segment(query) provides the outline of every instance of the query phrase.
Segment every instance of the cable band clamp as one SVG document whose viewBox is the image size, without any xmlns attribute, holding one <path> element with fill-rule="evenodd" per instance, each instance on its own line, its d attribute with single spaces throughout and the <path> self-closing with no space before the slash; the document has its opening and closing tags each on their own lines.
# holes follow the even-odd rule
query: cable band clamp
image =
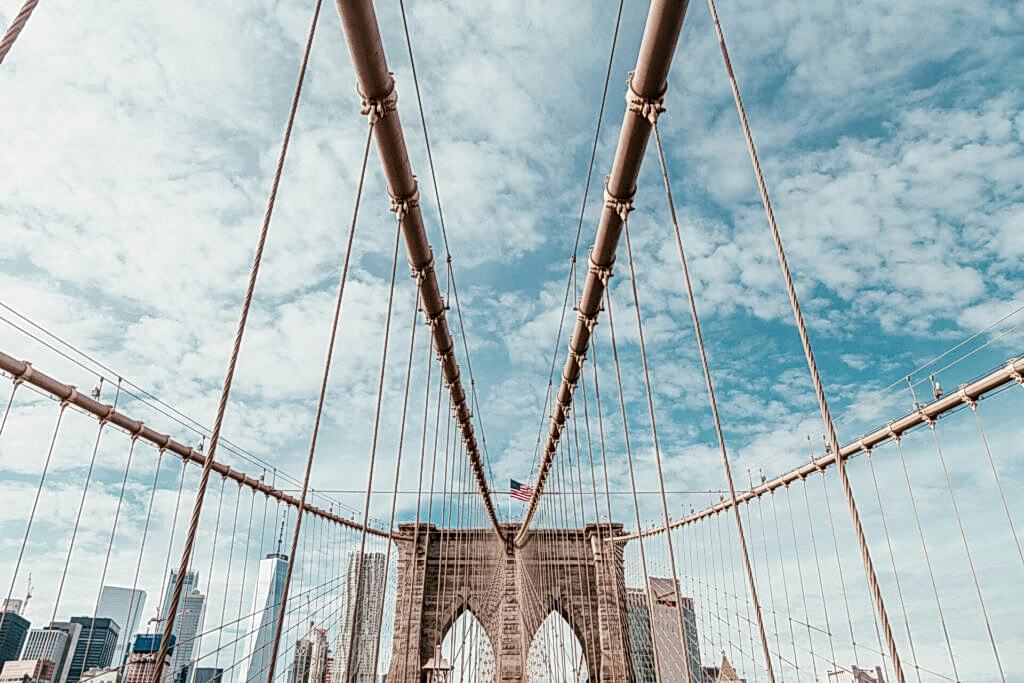
<svg viewBox="0 0 1024 683">
<path fill-rule="evenodd" d="M 412 208 L 419 206 L 419 199 L 420 197 L 418 187 L 409 195 L 404 197 L 398 197 L 391 195 L 389 189 L 390 203 L 390 211 L 395 213 L 398 221 L 402 222 Z"/>
<path fill-rule="evenodd" d="M 649 121 L 652 125 L 656 124 L 660 114 L 666 111 L 664 104 L 664 99 L 667 88 L 667 83 L 663 85 L 659 93 L 653 97 L 646 97 L 636 92 L 632 86 L 632 82 L 633 72 L 630 72 L 627 82 L 627 92 L 625 96 L 628 111 L 636 114 Z"/>
<path fill-rule="evenodd" d="M 606 266 L 598 264 L 593 260 L 593 255 L 592 252 L 588 256 L 589 272 L 595 274 L 600 280 L 605 287 L 607 287 L 609 279 L 613 276 L 612 267 L 614 264 L 614 259 L 611 264 Z M 596 318 L 596 313 L 594 317 Z"/>
<path fill-rule="evenodd" d="M 391 78 L 388 91 L 382 97 L 376 98 L 370 98 L 360 91 L 358 85 L 356 89 L 360 97 L 361 102 L 360 113 L 367 117 L 371 125 L 375 124 L 389 114 L 397 110 L 397 93 L 395 89 L 395 80 Z"/>
<path fill-rule="evenodd" d="M 24 370 L 13 378 L 13 382 L 16 386 L 29 380 L 33 374 L 33 368 L 31 363 L 27 361 L 23 361 L 25 366 Z"/>
<path fill-rule="evenodd" d="M 1017 359 L 1011 359 L 1007 365 L 1007 369 L 1010 375 L 1016 382 L 1022 386 L 1024 386 L 1024 374 L 1017 370 L 1015 366 Z"/>
<path fill-rule="evenodd" d="M 410 273 L 412 277 L 420 281 L 429 273 L 434 272 L 435 268 L 435 261 L 433 255 L 432 248 L 430 251 L 430 257 L 427 263 L 420 268 L 417 267 L 410 263 Z"/>
<path fill-rule="evenodd" d="M 605 207 L 613 210 L 624 223 L 628 218 L 628 214 L 634 210 L 633 200 L 635 195 L 635 190 L 627 197 L 618 197 L 612 194 L 608 188 L 608 178 L 605 179 L 604 193 Z"/>
<path fill-rule="evenodd" d="M 963 403 L 970 407 L 972 411 L 976 411 L 978 403 L 977 399 L 971 397 L 968 393 L 966 384 L 962 384 L 960 387 L 958 392 Z"/>
</svg>

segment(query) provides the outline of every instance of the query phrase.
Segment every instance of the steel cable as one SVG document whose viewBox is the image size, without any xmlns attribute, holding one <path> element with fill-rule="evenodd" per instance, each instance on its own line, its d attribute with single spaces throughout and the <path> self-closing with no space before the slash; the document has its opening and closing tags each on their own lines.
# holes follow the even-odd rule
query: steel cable
<svg viewBox="0 0 1024 683">
<path fill-rule="evenodd" d="M 165 661 L 170 647 L 170 641 L 184 584 L 184 576 L 190 562 L 210 473 L 215 457 L 241 347 L 274 209 L 309 61 L 322 1 L 316 0 L 311 23 L 307 35 L 300 68 L 292 98 L 286 126 L 265 211 L 229 362 L 222 389 L 215 420 L 211 431 L 209 448 L 201 476 L 183 552 L 159 651 L 151 679 L 152 683 L 160 683 Z"/>
<path fill-rule="evenodd" d="M 896 678 L 897 683 L 906 683 L 896 642 L 885 606 L 881 590 L 843 459 L 839 456 L 840 446 L 806 328 L 772 208 L 764 176 L 760 165 L 736 78 L 732 66 L 714 0 L 708 0 L 709 7 L 739 118 L 778 259 L 825 428 L 832 451 L 836 455 L 836 467 L 850 514 L 876 613 L 883 631 Z"/>
</svg>

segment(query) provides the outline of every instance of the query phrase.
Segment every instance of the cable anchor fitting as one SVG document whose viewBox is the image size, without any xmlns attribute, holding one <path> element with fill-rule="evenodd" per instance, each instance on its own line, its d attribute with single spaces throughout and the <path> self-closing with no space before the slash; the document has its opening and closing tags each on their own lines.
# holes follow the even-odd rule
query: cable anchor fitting
<svg viewBox="0 0 1024 683">
<path fill-rule="evenodd" d="M 33 376 L 33 368 L 31 363 L 27 361 L 23 361 L 26 368 L 18 375 L 14 376 L 13 381 L 14 385 L 17 386 L 24 382 L 28 381 Z"/>
<path fill-rule="evenodd" d="M 613 210 L 623 222 L 627 221 L 629 213 L 635 209 L 633 202 L 635 194 L 635 190 L 627 197 L 618 197 L 612 194 L 608 188 L 608 183 L 609 179 L 606 176 L 604 188 L 604 193 L 605 207 Z"/>
<path fill-rule="evenodd" d="M 972 411 L 976 411 L 978 403 L 978 400 L 970 396 L 967 391 L 967 384 L 961 384 L 958 393 L 962 402 L 969 407 Z"/>
<path fill-rule="evenodd" d="M 625 96 L 628 111 L 636 114 L 648 120 L 652 125 L 656 125 L 659 115 L 666 111 L 664 104 L 664 99 L 667 88 L 667 82 L 655 97 L 646 97 L 636 92 L 632 87 L 632 79 L 634 72 L 630 71 L 627 81 L 627 92 Z"/>
<path fill-rule="evenodd" d="M 427 263 L 420 268 L 417 268 L 414 264 L 409 264 L 411 277 L 415 278 L 419 283 L 429 273 L 435 271 L 435 263 L 432 248 L 430 250 L 430 257 Z"/>
<path fill-rule="evenodd" d="M 589 272 L 595 274 L 600 280 L 605 287 L 607 287 L 609 280 L 613 276 L 612 267 L 614 264 L 614 259 L 611 264 L 606 266 L 598 264 L 593 260 L 593 253 L 591 252 L 588 256 Z"/>
<path fill-rule="evenodd" d="M 1017 370 L 1015 366 L 1018 359 L 1010 359 L 1007 365 L 1007 369 L 1010 376 L 1019 384 L 1024 388 L 1024 374 Z"/>
<path fill-rule="evenodd" d="M 362 115 L 367 116 L 368 120 L 371 125 L 375 124 L 389 114 L 397 110 L 397 93 L 395 89 L 395 81 L 391 77 L 388 91 L 382 97 L 376 98 L 371 98 L 361 92 L 357 84 L 356 89 L 361 101 L 360 111 Z M 394 76 L 390 72 L 388 76 Z"/>
<path fill-rule="evenodd" d="M 398 221 L 402 222 L 412 208 L 419 206 L 419 192 L 418 185 L 410 195 L 403 197 L 398 197 L 391 195 L 389 188 L 390 204 L 390 211 L 395 213 Z"/>
</svg>

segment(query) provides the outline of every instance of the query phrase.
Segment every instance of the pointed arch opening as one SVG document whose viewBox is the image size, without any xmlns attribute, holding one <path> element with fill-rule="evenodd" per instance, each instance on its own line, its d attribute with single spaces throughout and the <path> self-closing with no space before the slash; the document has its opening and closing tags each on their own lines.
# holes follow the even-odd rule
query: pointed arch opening
<svg viewBox="0 0 1024 683">
<path fill-rule="evenodd" d="M 582 642 L 573 626 L 558 611 L 553 610 L 545 618 L 535 632 L 527 654 L 527 682 L 534 683 L 552 681 L 560 683 L 580 683 L 591 680 Z"/>
<path fill-rule="evenodd" d="M 447 629 L 441 643 L 442 655 L 453 666 L 449 680 L 453 683 L 491 683 L 495 680 L 496 662 L 494 652 L 489 638 L 482 624 L 471 609 L 466 608 L 458 615 Z"/>
</svg>

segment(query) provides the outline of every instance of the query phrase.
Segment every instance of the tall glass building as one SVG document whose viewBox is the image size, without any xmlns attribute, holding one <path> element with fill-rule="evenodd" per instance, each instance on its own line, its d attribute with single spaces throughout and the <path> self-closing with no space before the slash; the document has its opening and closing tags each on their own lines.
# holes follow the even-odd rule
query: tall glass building
<svg viewBox="0 0 1024 683">
<path fill-rule="evenodd" d="M 206 597 L 198 588 L 198 574 L 194 572 L 186 572 L 184 579 L 182 592 L 179 602 L 172 634 L 176 644 L 174 652 L 170 659 L 168 668 L 173 674 L 173 682 L 178 683 L 188 683 L 193 669 L 192 657 L 196 644 L 196 637 L 203 624 Z M 174 587 L 178 576 L 176 570 L 172 570 L 165 588 L 160 614 L 161 622 L 165 621 L 170 610 Z"/>
<path fill-rule="evenodd" d="M 345 592 L 342 598 L 342 607 L 336 651 L 336 659 L 333 669 L 334 683 L 375 683 L 377 676 L 373 669 L 374 651 L 378 636 L 381 612 L 380 595 L 385 590 L 386 570 L 384 553 L 374 552 L 360 555 L 359 551 L 351 551 L 348 556 Z M 359 568 L 363 565 L 361 576 Z"/>
<path fill-rule="evenodd" d="M 84 671 L 95 668 L 102 669 L 110 667 L 115 655 L 116 644 L 120 635 L 120 627 L 114 620 L 107 618 L 94 618 L 90 616 L 71 617 L 71 622 L 81 625 L 81 632 L 72 657 L 71 665 L 67 679 L 68 683 L 77 683 L 82 676 Z"/>
<path fill-rule="evenodd" d="M 249 622 L 246 631 L 248 635 L 244 655 L 247 666 L 246 683 L 267 683 L 270 660 L 276 629 L 276 621 L 283 593 L 288 561 L 287 555 L 279 553 L 270 553 L 260 562 L 259 571 Z"/>
<path fill-rule="evenodd" d="M 133 635 L 137 633 L 146 598 L 146 591 L 115 586 L 103 585 L 97 606 L 97 616 L 112 619 L 118 623 L 121 629 L 118 641 L 115 647 L 116 656 L 113 664 L 117 666 L 121 665 L 132 642 Z"/>
<path fill-rule="evenodd" d="M 18 660 L 30 626 L 30 622 L 15 611 L 13 604 L 10 608 L 0 613 L 0 668 L 6 661 Z M 21 607 L 19 602 L 17 609 Z"/>
</svg>

